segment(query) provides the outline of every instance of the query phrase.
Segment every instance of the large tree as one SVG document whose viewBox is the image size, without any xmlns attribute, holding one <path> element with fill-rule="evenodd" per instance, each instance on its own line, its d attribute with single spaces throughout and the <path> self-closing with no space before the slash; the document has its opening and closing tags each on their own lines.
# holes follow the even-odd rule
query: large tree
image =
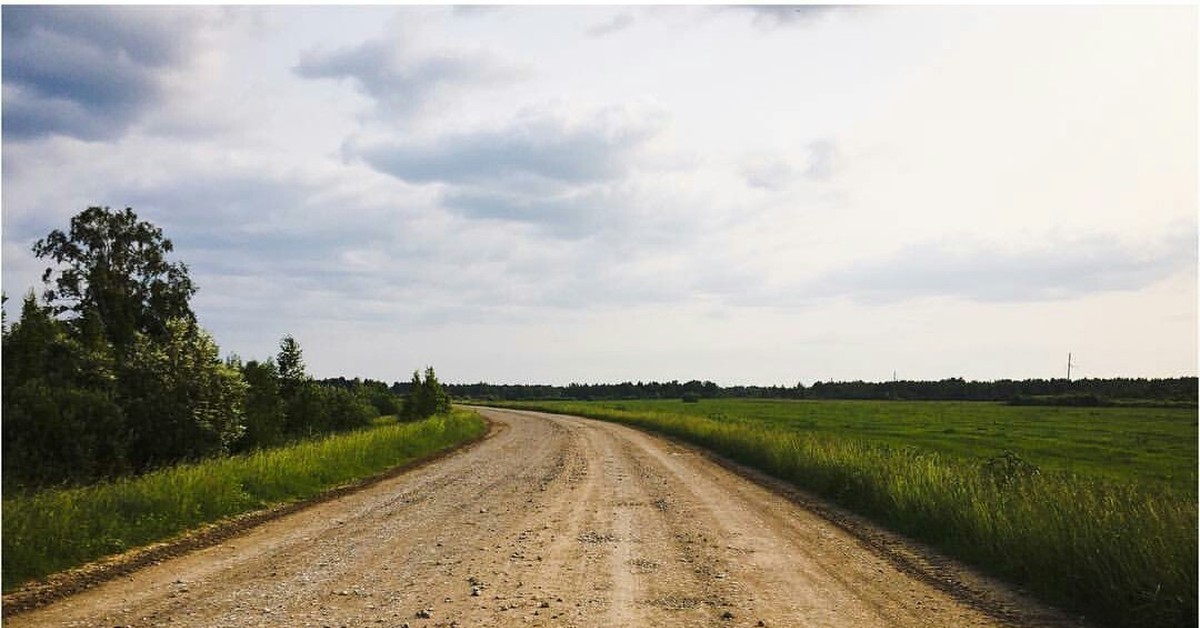
<svg viewBox="0 0 1200 628">
<path fill-rule="evenodd" d="M 39 485 L 64 479 L 87 479 L 128 470 L 138 470 L 229 451 L 245 432 L 243 405 L 247 387 L 240 371 L 219 361 L 216 342 L 198 326 L 188 303 L 195 290 L 184 264 L 166 261 L 173 247 L 160 228 L 138 218 L 131 208 L 119 212 L 92 206 L 71 219 L 69 231 L 56 230 L 34 244 L 33 253 L 54 263 L 44 273 L 46 307 L 37 304 L 31 292 L 20 319 L 4 337 L 4 436 L 6 477 L 10 469 L 9 456 L 24 467 L 18 474 L 20 481 Z"/>
<path fill-rule="evenodd" d="M 167 322 L 173 319 L 196 320 L 188 302 L 197 289 L 189 278 L 187 266 L 181 262 L 169 263 L 165 256 L 173 250 L 172 242 L 164 237 L 161 229 L 146 221 L 141 221 L 131 208 L 115 212 L 106 207 L 90 207 L 72 218 L 68 232 L 56 230 L 34 244 L 33 251 L 38 257 L 51 259 L 57 266 L 46 269 L 42 279 L 48 286 L 44 295 L 56 314 L 71 313 L 75 321 L 86 321 L 90 316 L 100 325 L 106 338 L 119 348 L 129 348 L 138 332 L 160 340 L 168 335 Z"/>
</svg>

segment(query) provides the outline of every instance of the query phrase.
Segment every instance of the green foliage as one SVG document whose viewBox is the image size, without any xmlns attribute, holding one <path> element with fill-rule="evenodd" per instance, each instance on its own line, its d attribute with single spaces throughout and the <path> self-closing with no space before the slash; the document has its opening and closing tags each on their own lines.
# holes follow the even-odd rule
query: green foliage
<svg viewBox="0 0 1200 628">
<path fill-rule="evenodd" d="M 280 341 L 280 349 L 276 359 L 278 388 L 283 407 L 283 433 L 292 437 L 306 437 L 318 434 L 353 429 L 368 425 L 378 414 L 370 401 L 352 391 L 339 387 L 326 385 L 316 382 L 306 373 L 300 345 L 290 334 Z"/>
<path fill-rule="evenodd" d="M 269 359 L 264 362 L 249 361 L 242 368 L 242 375 L 248 386 L 244 403 L 245 431 L 236 448 L 240 451 L 244 451 L 260 447 L 271 447 L 281 444 L 284 439 L 284 405 L 281 397 L 278 371 L 273 361 Z"/>
<path fill-rule="evenodd" d="M 38 304 L 31 290 L 24 300 L 21 317 L 4 336 L 4 374 L 5 388 L 30 379 L 43 378 L 55 386 L 79 385 L 103 388 L 112 384 L 115 379 L 114 370 L 115 359 L 111 348 L 103 339 L 91 333 L 94 327 L 87 325 L 80 327 L 82 333 L 74 333 L 68 326 L 52 317 L 50 309 Z"/>
<path fill-rule="evenodd" d="M 6 491 L 20 491 L 26 488 L 53 484 L 64 481 L 83 482 L 128 471 L 128 443 L 121 437 L 124 424 L 123 412 L 106 393 L 74 387 L 54 387 L 42 379 L 31 379 L 12 389 L 5 388 L 3 400 L 3 472 Z"/>
<path fill-rule="evenodd" d="M 310 381 L 303 384 L 285 406 L 286 430 L 289 435 L 305 437 L 323 433 L 348 430 L 367 425 L 377 415 L 373 406 L 352 392 L 337 388 L 325 386 Z"/>
<path fill-rule="evenodd" d="M 381 382 L 368 381 L 355 386 L 355 394 L 373 406 L 378 415 L 397 415 L 401 412 L 402 401 L 393 394 L 386 385 Z"/>
<path fill-rule="evenodd" d="M 218 356 L 218 349 L 211 337 L 192 322 L 182 319 L 167 320 L 165 337 L 158 341 L 138 333 L 121 369 L 121 390 L 132 440 L 130 451 L 138 468 L 148 468 L 187 459 L 194 459 L 228 452 L 244 431 L 242 404 L 247 387 L 238 370 L 223 363 Z"/>
<path fill-rule="evenodd" d="M 281 340 L 276 362 L 278 368 L 279 386 L 281 394 L 285 401 L 289 401 L 298 394 L 299 390 L 309 378 L 306 372 L 301 349 L 299 344 L 291 334 L 284 336 Z"/>
<path fill-rule="evenodd" d="M 117 213 L 106 208 L 92 207 L 72 218 L 69 232 L 55 230 L 34 245 L 34 253 L 55 263 L 44 272 L 46 307 L 38 305 L 31 291 L 24 304 L 21 317 L 4 336 L 4 428 L 5 486 L 25 488 L 59 482 L 84 482 L 111 475 L 227 452 L 244 431 L 242 405 L 246 389 L 240 370 L 221 363 L 213 338 L 198 327 L 188 302 L 195 291 L 184 264 L 165 260 L 173 246 L 155 226 L 139 220 L 131 208 Z"/>
<path fill-rule="evenodd" d="M 137 332 L 157 338 L 168 333 L 167 322 L 174 319 L 196 320 L 188 302 L 195 291 L 184 264 L 166 262 L 165 255 L 174 249 L 171 241 L 163 237 L 162 231 L 148 222 L 140 221 L 131 208 L 116 212 L 100 207 L 90 207 L 72 218 L 68 233 L 56 230 L 34 244 L 33 251 L 39 258 L 49 258 L 60 267 L 46 269 L 42 279 L 51 286 L 45 293 L 47 301 L 54 303 L 54 314 L 71 313 L 77 318 L 93 316 L 101 323 L 106 337 L 117 347 L 125 347 L 134 341 Z"/>
<path fill-rule="evenodd" d="M 869 420 L 888 429 L 890 402 L 850 404 L 839 402 L 779 404 L 793 414 L 791 419 L 754 417 L 758 402 L 727 402 L 719 419 L 681 413 L 677 401 L 669 413 L 663 404 L 622 402 L 641 410 L 620 410 L 600 404 L 562 403 L 511 404 L 628 423 L 694 442 L 804 487 L 1020 585 L 1052 603 L 1081 612 L 1097 623 L 1113 626 L 1195 626 L 1197 619 L 1197 513 L 1194 475 L 1191 489 L 1177 489 L 1162 481 L 1113 480 L 1102 474 L 1085 475 L 1039 468 L 1013 451 L 981 459 L 947 454 L 906 441 L 893 444 L 878 438 L 871 430 L 844 425 L 825 429 L 807 413 L 824 405 L 865 413 L 876 408 L 880 414 Z M 1184 414 L 1191 435 L 1192 469 L 1195 465 L 1195 414 Z M 974 403 L 985 414 L 990 406 L 1015 413 L 1019 408 Z M 1059 422 L 1064 438 L 1086 440 L 1088 435 L 1073 434 Z M 937 414 L 947 404 L 927 403 L 924 410 Z M 1065 408 L 1040 408 L 1042 412 L 1085 411 Z M 1078 427 L 1103 419 L 1091 414 Z M 939 426 L 957 424 L 944 419 Z M 1129 412 L 1114 408 L 1104 412 Z"/>
<path fill-rule="evenodd" d="M 165 260 L 173 245 L 156 226 L 140 220 L 130 208 L 120 212 L 94 206 L 73 217 L 68 232 L 55 230 L 34 245 L 34 253 L 55 263 L 44 272 L 46 306 L 30 290 L 17 323 L 3 325 L 3 388 L 2 403 L 4 488 L 23 492 L 58 483 L 84 483 L 128 473 L 140 473 L 184 461 L 279 445 L 287 440 L 364 427 L 380 414 L 398 412 L 397 398 L 381 383 L 350 388 L 318 385 L 307 375 L 300 345 L 290 334 L 282 338 L 275 362 L 220 361 L 216 342 L 198 326 L 188 302 L 195 290 L 184 265 Z M 435 380 L 431 382 L 436 410 L 448 410 L 448 400 Z"/>
<path fill-rule="evenodd" d="M 3 475 L 5 490 L 22 490 L 28 487 L 67 481 L 86 481 L 105 474 L 128 470 L 127 447 L 124 436 L 125 415 L 114 399 L 113 358 L 105 342 L 88 346 L 70 336 L 64 324 L 52 318 L 48 309 L 38 305 L 31 291 L 24 301 L 21 318 L 3 335 L 3 394 L 0 398 L 3 439 Z"/>
<path fill-rule="evenodd" d="M 410 386 L 410 391 L 404 402 L 401 412 L 402 419 L 410 420 L 416 420 L 439 414 L 445 414 L 449 412 L 451 407 L 451 401 L 448 394 L 437 379 L 433 367 L 427 367 L 424 382 L 421 378 L 419 372 L 414 371 Z"/>
<path fill-rule="evenodd" d="M 1040 469 L 1035 465 L 1025 460 L 1010 450 L 1006 450 L 1001 454 L 990 458 L 982 464 L 982 468 L 985 474 L 990 477 L 997 483 L 1002 486 L 1010 487 L 1015 484 L 1030 481 L 1041 473 Z"/>
<path fill-rule="evenodd" d="M 343 377 L 314 380 L 323 386 L 345 390 L 350 392 L 373 407 L 378 415 L 397 416 L 401 411 L 402 397 L 396 394 L 391 387 L 383 382 L 369 379 L 363 380 L 358 378 L 350 379 Z"/>
<path fill-rule="evenodd" d="M 372 419 L 378 416 L 374 407 L 367 401 L 350 391 L 336 388 L 320 387 L 324 397 L 325 411 L 328 431 L 344 431 L 369 425 Z"/>
<path fill-rule="evenodd" d="M 418 418 L 421 410 L 424 406 L 428 405 L 426 401 L 427 393 L 423 385 L 418 371 L 414 371 L 412 377 L 409 387 L 409 391 L 403 402 L 401 414 L 401 418 L 407 420 L 412 420 Z"/>
<path fill-rule="evenodd" d="M 694 393 L 705 399 L 813 399 L 998 401 L 1032 402 L 1042 404 L 1064 395 L 1078 402 L 1100 405 L 1155 405 L 1197 408 L 1197 377 L 1168 378 L 1048 379 L 966 381 L 961 378 L 950 378 L 937 381 L 890 380 L 885 382 L 814 382 L 809 388 L 798 382 L 792 386 L 755 386 L 737 385 L 722 387 L 710 381 L 663 381 L 584 384 L 574 383 L 564 386 L 513 384 L 496 385 L 484 383 L 448 385 L 449 392 L 454 396 L 472 399 L 517 400 L 622 400 L 679 399 L 684 393 Z"/>
<path fill-rule="evenodd" d="M 32 579 L 135 547 L 168 538 L 198 525 L 283 502 L 308 498 L 322 491 L 434 453 L 483 434 L 487 427 L 479 415 L 459 409 L 452 414 L 415 423 L 391 424 L 278 448 L 173 467 L 134 478 L 125 478 L 85 487 L 47 490 L 33 495 L 5 496 L 2 509 L 3 523 L 2 550 L 4 590 L 9 591 Z"/>
</svg>

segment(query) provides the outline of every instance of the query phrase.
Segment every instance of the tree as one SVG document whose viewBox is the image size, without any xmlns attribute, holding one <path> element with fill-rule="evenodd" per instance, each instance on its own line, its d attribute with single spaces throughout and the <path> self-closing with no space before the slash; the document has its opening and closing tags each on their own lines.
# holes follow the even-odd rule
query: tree
<svg viewBox="0 0 1200 628">
<path fill-rule="evenodd" d="M 377 415 L 396 415 L 400 410 L 400 403 L 398 399 L 388 388 L 386 384 L 368 379 L 360 384 L 356 384 L 353 389 L 358 396 L 368 402 L 374 408 Z"/>
<path fill-rule="evenodd" d="M 414 371 L 410 383 L 408 395 L 406 396 L 402 405 L 401 415 L 404 420 L 415 420 L 423 418 L 422 410 L 429 405 L 425 400 L 427 392 L 421 381 L 420 375 L 419 371 Z"/>
<path fill-rule="evenodd" d="M 438 414 L 449 413 L 451 405 L 449 396 L 438 381 L 433 367 L 427 367 L 423 382 L 418 371 L 414 371 L 410 387 L 410 391 L 404 402 L 401 413 L 403 418 L 409 420 L 423 419 Z"/>
<path fill-rule="evenodd" d="M 137 334 L 124 362 L 120 379 L 122 397 L 133 442 L 130 456 L 135 456 L 135 467 L 141 469 L 186 459 L 193 459 L 227 452 L 242 435 L 246 384 L 240 372 L 219 360 L 217 344 L 193 322 L 181 319 L 166 321 L 166 338 L 155 340 L 144 334 Z"/>
<path fill-rule="evenodd" d="M 322 387 L 321 393 L 324 398 L 324 408 L 326 429 L 330 431 L 343 431 L 367 426 L 376 415 L 374 407 L 361 397 L 346 389 L 334 387 Z"/>
<path fill-rule="evenodd" d="M 279 375 L 275 364 L 270 358 L 263 362 L 249 361 L 240 369 L 247 385 L 247 390 L 244 408 L 245 414 L 245 433 L 238 445 L 239 450 L 246 450 L 277 445 L 283 441 L 284 420 L 284 404 L 279 392 Z"/>
<path fill-rule="evenodd" d="M 276 359 L 280 384 L 280 392 L 285 400 L 289 400 L 296 396 L 304 382 L 308 379 L 305 369 L 301 346 L 289 333 L 281 339 L 279 352 Z"/>
<path fill-rule="evenodd" d="M 426 372 L 424 386 L 427 390 L 428 416 L 435 414 L 446 414 L 450 412 L 451 406 L 450 397 L 437 379 L 436 375 L 432 366 L 428 366 Z"/>
<path fill-rule="evenodd" d="M 284 429 L 287 434 L 295 436 L 309 436 L 329 430 L 325 397 L 319 387 L 306 373 L 302 349 L 294 337 L 288 334 L 281 339 L 275 362 L 278 370 L 279 393 L 284 405 Z"/>
<path fill-rule="evenodd" d="M 94 344 L 71 337 L 65 325 L 51 316 L 49 309 L 38 304 L 31 290 L 23 303 L 21 318 L 3 335 L 3 394 L 0 398 L 0 418 L 3 428 L 3 484 L 9 488 L 54 484 L 64 481 L 86 481 L 128 470 L 125 415 L 115 401 L 114 361 L 107 343 Z"/>
<path fill-rule="evenodd" d="M 166 254 L 173 250 L 173 242 L 163 237 L 162 230 L 147 222 L 141 221 L 130 207 L 116 213 L 106 207 L 90 207 L 71 219 L 68 233 L 56 230 L 34 244 L 33 251 L 38 258 L 48 258 L 59 266 L 45 269 L 42 280 L 50 286 L 45 292 L 45 299 L 51 304 L 55 315 L 70 313 L 78 320 L 93 315 L 107 339 L 120 349 L 129 348 L 138 332 L 157 339 L 168 335 L 167 324 L 171 319 L 196 320 L 188 302 L 196 290 L 189 277 L 186 264 L 166 262 Z"/>
</svg>

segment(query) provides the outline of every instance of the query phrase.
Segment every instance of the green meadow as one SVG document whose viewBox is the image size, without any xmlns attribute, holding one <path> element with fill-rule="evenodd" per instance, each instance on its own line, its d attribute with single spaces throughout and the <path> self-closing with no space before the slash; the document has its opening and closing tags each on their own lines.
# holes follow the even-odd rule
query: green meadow
<svg viewBox="0 0 1200 628">
<path fill-rule="evenodd" d="M 483 434 L 487 426 L 479 414 L 455 408 L 451 413 L 409 423 L 397 423 L 393 418 L 377 420 L 373 427 L 246 454 L 179 465 L 135 477 L 128 477 L 78 488 L 51 489 L 3 500 L 3 580 L 5 593 L 30 580 L 171 537 L 210 522 L 283 503 L 304 500 L 325 491 L 431 455 Z"/>
<path fill-rule="evenodd" d="M 789 431 L 853 439 L 899 447 L 913 447 L 970 460 L 987 459 L 1009 450 L 1043 470 L 1072 473 L 1084 476 L 1159 485 L 1195 498 L 1197 483 L 1197 410 L 1176 408 L 1011 406 L 1002 403 L 962 402 L 795 401 L 791 400 L 707 399 L 693 405 L 674 400 L 645 400 L 605 403 L 605 407 L 641 412 L 683 413 L 744 425 L 768 425 Z"/>
<path fill-rule="evenodd" d="M 1114 407 L 1092 408 L 1017 406 L 978 402 L 892 402 L 705 399 L 696 404 L 665 400 L 510 403 L 502 404 L 622 422 L 689 441 L 784 479 L 1029 590 L 1040 598 L 1106 626 L 1195 626 L 1197 622 L 1197 414 L 1195 409 Z"/>
</svg>

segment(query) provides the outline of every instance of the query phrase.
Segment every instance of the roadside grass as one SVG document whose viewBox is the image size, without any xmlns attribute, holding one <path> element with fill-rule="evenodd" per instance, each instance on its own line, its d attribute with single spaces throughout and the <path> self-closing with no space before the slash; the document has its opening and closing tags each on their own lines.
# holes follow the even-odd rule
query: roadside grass
<svg viewBox="0 0 1200 628">
<path fill-rule="evenodd" d="M 844 421 L 887 422 L 894 402 L 776 402 L 768 417 L 745 411 L 763 405 L 756 401 L 706 401 L 690 409 L 677 402 L 550 402 L 499 404 L 583 416 L 630 424 L 686 440 L 805 488 L 1024 588 L 1052 604 L 1082 614 L 1096 624 L 1110 626 L 1197 626 L 1197 504 L 1195 488 L 1196 434 L 1194 411 L 1175 417 L 1191 430 L 1183 445 L 1193 473 L 1190 488 L 1175 478 L 1179 470 L 1112 473 L 1094 471 L 1108 455 L 1085 423 L 1105 420 L 1089 413 L 1067 418 L 1055 412 L 1066 408 L 1031 408 L 1050 413 L 1063 441 L 1083 440 L 1076 450 L 1064 444 L 1065 451 L 1088 452 L 1098 460 L 1078 466 L 1038 454 L 1040 443 L 1024 449 L 1020 430 L 1004 431 L 1009 435 L 986 446 L 975 443 L 945 445 L 946 438 L 906 437 L 896 425 L 864 429 L 844 424 L 836 428 L 817 416 L 826 411 Z M 1007 417 L 1015 426 L 1032 416 L 1005 413 L 1031 409 L 984 404 L 960 404 L 991 415 L 998 430 Z M 934 406 L 928 413 L 947 412 L 940 403 L 928 402 L 898 411 L 919 414 L 919 405 Z M 1147 420 L 1140 433 L 1154 433 L 1154 422 Z M 792 414 L 787 420 L 773 414 L 783 407 Z M 1092 410 L 1146 412 L 1152 409 L 1088 409 Z M 1115 424 L 1133 420 L 1127 415 L 1116 415 Z M 894 433 L 880 439 L 876 432 L 890 430 Z"/>
<path fill-rule="evenodd" d="M 477 413 L 456 408 L 450 414 L 405 424 L 382 418 L 367 429 L 236 456 L 181 465 L 138 476 L 79 488 L 53 489 L 3 500 L 2 555 L 4 592 L 8 592 L 33 579 L 174 536 L 205 523 L 283 503 L 302 500 L 327 490 L 439 452 L 484 433 L 487 425 Z"/>
</svg>

